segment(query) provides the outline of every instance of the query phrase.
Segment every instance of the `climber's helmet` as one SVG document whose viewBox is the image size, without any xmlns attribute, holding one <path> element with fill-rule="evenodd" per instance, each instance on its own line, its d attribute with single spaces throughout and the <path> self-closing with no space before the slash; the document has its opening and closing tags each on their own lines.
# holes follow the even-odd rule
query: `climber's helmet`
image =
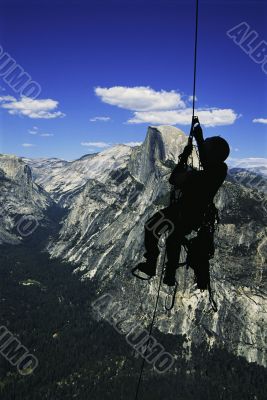
<svg viewBox="0 0 267 400">
<path fill-rule="evenodd" d="M 227 141 L 219 136 L 213 136 L 215 137 L 210 137 L 204 140 L 204 149 L 206 156 L 207 161 L 211 163 L 217 163 L 225 161 L 229 155 L 230 151 L 229 145 L 228 145 Z"/>
</svg>

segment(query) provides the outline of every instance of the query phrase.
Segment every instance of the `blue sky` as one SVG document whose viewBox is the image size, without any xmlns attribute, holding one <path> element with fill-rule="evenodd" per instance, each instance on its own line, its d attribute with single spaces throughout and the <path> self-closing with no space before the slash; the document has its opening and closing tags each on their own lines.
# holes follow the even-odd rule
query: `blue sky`
<svg viewBox="0 0 267 400">
<path fill-rule="evenodd" d="M 173 124 L 188 133 L 191 107 L 194 27 L 194 0 L 87 0 L 82 1 L 32 0 L 1 0 L 0 41 L 3 51 L 15 60 L 41 88 L 40 94 L 33 100 L 23 96 L 0 77 L 0 125 L 1 131 L 0 152 L 33 157 L 58 157 L 66 159 L 75 159 L 86 153 L 99 151 L 115 143 L 142 142 L 148 125 Z M 198 77 L 197 84 L 197 104 L 206 136 L 221 135 L 228 140 L 232 148 L 232 158 L 266 157 L 267 138 L 267 75 L 262 68 L 263 62 L 255 63 L 225 32 L 244 21 L 248 27 L 247 34 L 255 30 L 258 36 L 251 45 L 251 50 L 262 41 L 267 41 L 267 1 L 200 0 Z"/>
</svg>

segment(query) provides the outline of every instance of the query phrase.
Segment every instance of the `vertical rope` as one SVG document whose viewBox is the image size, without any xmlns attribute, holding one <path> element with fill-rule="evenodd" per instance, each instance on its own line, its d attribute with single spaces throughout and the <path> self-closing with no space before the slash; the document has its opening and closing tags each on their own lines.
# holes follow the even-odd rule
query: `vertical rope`
<svg viewBox="0 0 267 400">
<path fill-rule="evenodd" d="M 194 53 L 194 62 L 193 83 L 193 92 L 192 113 L 192 120 L 190 132 L 188 140 L 188 145 L 192 145 L 193 141 L 193 132 L 194 122 L 195 112 L 196 92 L 196 87 L 197 67 L 197 59 L 198 39 L 198 23 L 199 17 L 198 19 L 199 13 L 199 0 L 196 0 L 195 24 L 195 28 Z"/>
<path fill-rule="evenodd" d="M 149 339 L 151 336 L 156 315 L 156 314 L 159 298 L 161 285 L 163 276 L 165 263 L 166 257 L 166 249 L 165 247 L 164 253 L 162 269 L 160 280 L 158 288 L 157 297 L 154 310 L 152 321 L 150 326 L 149 335 Z M 138 383 L 135 398 L 135 400 L 138 400 L 139 389 L 140 389 L 143 372 L 145 363 L 145 359 L 147 352 L 149 344 L 149 342 L 148 342 L 146 347 L 145 354 L 144 352 L 141 368 Z"/>
<path fill-rule="evenodd" d="M 196 89 L 196 84 L 197 66 L 197 56 L 198 38 L 198 22 L 199 6 L 199 2 L 200 1 L 196 0 L 196 6 L 195 25 L 195 38 L 194 57 L 194 71 L 193 90 L 193 107 L 192 118 L 194 118 L 195 114 L 195 107 Z"/>
<path fill-rule="evenodd" d="M 194 68 L 193 91 L 193 103 L 192 122 L 191 129 L 189 137 L 189 142 L 192 141 L 193 122 L 195 114 L 195 109 L 196 87 L 197 65 L 197 57 L 198 35 L 198 0 L 196 0 L 196 4 L 195 27 L 195 35 L 194 58 Z M 156 315 L 157 308 L 159 299 L 161 285 L 164 271 L 165 260 L 166 256 L 166 249 L 165 247 L 165 252 L 163 260 L 163 265 L 159 283 L 157 297 L 152 320 L 150 327 L 149 333 L 149 337 L 151 336 Z M 135 400 L 138 400 L 139 389 L 140 389 L 143 372 L 145 363 L 145 357 L 147 353 L 149 342 L 148 343 L 145 352 L 143 356 L 143 359 L 140 372 L 135 398 Z"/>
</svg>

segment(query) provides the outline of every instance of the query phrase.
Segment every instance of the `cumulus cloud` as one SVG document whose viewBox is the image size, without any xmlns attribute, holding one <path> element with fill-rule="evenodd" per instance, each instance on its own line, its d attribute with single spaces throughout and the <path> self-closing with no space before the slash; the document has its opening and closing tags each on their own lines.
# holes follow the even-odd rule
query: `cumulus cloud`
<svg viewBox="0 0 267 400">
<path fill-rule="evenodd" d="M 40 136 L 45 137 L 51 137 L 55 135 L 51 133 L 50 133 L 41 133 Z"/>
<path fill-rule="evenodd" d="M 267 118 L 255 118 L 254 120 L 253 118 L 253 123 L 256 123 L 267 124 Z"/>
<path fill-rule="evenodd" d="M 116 87 L 105 88 L 99 87 L 95 88 L 95 94 L 105 103 L 129 110 L 138 111 L 167 110 L 179 108 L 185 108 L 185 104 L 181 97 L 181 95 L 173 90 L 168 92 L 163 90 L 159 91 L 156 91 L 149 87 L 140 86 L 136 87 L 132 87 L 114 86 Z"/>
<path fill-rule="evenodd" d="M 135 112 L 134 117 L 128 120 L 128 123 L 133 124 L 143 123 L 158 124 L 176 125 L 177 124 L 183 125 L 187 125 L 191 124 L 192 114 L 191 107 L 183 110 L 160 111 L 148 112 Z M 234 123 L 238 116 L 232 109 L 200 109 L 196 111 L 196 112 L 199 117 L 201 124 L 207 127 L 212 127 L 224 125 L 229 125 Z"/>
<path fill-rule="evenodd" d="M 35 144 L 29 143 L 23 143 L 22 146 L 26 148 L 35 147 Z"/>
<path fill-rule="evenodd" d="M 103 148 L 107 148 L 111 146 L 111 144 L 110 143 L 102 142 L 81 142 L 81 145 L 84 146 L 88 147 Z"/>
<path fill-rule="evenodd" d="M 110 117 L 100 116 L 96 116 L 98 117 L 94 117 L 90 119 L 90 122 L 94 122 L 101 121 L 105 122 L 110 121 L 111 118 Z"/>
<path fill-rule="evenodd" d="M 30 118 L 42 119 L 49 119 L 62 117 L 66 115 L 60 111 L 56 111 L 58 105 L 58 101 L 50 99 L 33 99 L 26 97 L 22 97 L 18 100 L 11 96 L 0 96 L 1 107 L 8 110 L 8 113 L 12 115 L 17 115 L 26 116 Z"/>
<path fill-rule="evenodd" d="M 192 111 L 190 104 L 194 98 L 191 96 L 184 97 L 179 93 L 173 90 L 169 91 L 156 91 L 149 87 L 140 86 L 136 87 L 130 87 L 116 86 L 108 88 L 99 87 L 95 88 L 95 94 L 105 103 L 133 111 L 133 116 L 127 122 L 131 124 L 138 124 L 142 123 L 160 125 L 160 124 L 175 125 L 191 125 Z M 226 108 L 198 108 L 197 112 L 202 124 L 207 127 L 212 127 L 233 124 L 240 115 L 238 116 L 234 110 Z"/>
</svg>

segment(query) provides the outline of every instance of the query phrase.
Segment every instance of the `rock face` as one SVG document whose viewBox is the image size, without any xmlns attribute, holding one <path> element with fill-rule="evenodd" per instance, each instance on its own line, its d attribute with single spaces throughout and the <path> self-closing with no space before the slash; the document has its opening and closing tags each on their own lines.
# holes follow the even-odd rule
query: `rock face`
<svg viewBox="0 0 267 400">
<path fill-rule="evenodd" d="M 101 179 L 90 179 L 84 186 L 82 191 L 73 199 L 68 216 L 60 233 L 60 238 L 56 245 L 51 245 L 50 250 L 52 255 L 62 257 L 75 263 L 81 263 L 89 277 L 107 275 L 108 279 L 123 265 L 131 265 L 140 258 L 143 239 L 143 225 L 150 215 L 155 212 L 161 203 L 168 205 L 168 195 L 169 189 L 168 178 L 170 171 L 167 161 L 174 162 L 186 143 L 187 139 L 183 133 L 175 128 L 162 127 L 162 130 L 149 127 L 146 139 L 142 146 L 128 150 L 126 160 L 124 153 L 116 169 L 105 170 L 101 175 Z M 120 148 L 115 147 L 108 155 L 119 154 Z M 126 246 L 127 250 L 122 254 L 121 249 Z M 94 267 L 88 269 L 88 265 Z M 106 157 L 107 152 L 103 152 Z"/>
<path fill-rule="evenodd" d="M 37 183 L 43 187 L 51 196 L 57 202 L 64 207 L 71 203 L 73 195 L 80 191 L 82 187 L 86 184 L 89 179 L 96 179 L 100 181 L 104 180 L 111 170 L 115 170 L 126 162 L 129 158 L 132 148 L 124 145 L 119 145 L 97 154 L 90 154 L 72 162 L 65 161 L 56 159 L 52 159 L 52 163 L 49 159 L 33 160 L 26 160 L 33 170 L 34 175 Z"/>
<path fill-rule="evenodd" d="M 139 147 L 116 146 L 101 153 L 87 156 L 72 162 L 65 162 L 61 160 L 28 160 L 36 180 L 56 202 L 67 210 L 57 240 L 50 241 L 48 248 L 51 256 L 72 262 L 85 279 L 93 280 L 97 286 L 99 293 L 111 293 L 118 303 L 127 305 L 127 312 L 132 321 L 141 320 L 144 324 L 149 323 L 153 310 L 159 279 L 155 278 L 150 284 L 135 280 L 130 273 L 131 268 L 143 258 L 143 227 L 146 220 L 156 211 L 168 205 L 170 188 L 168 178 L 172 168 L 187 141 L 185 133 L 173 127 L 149 127 L 145 142 Z M 164 303 L 169 290 L 162 285 L 156 325 L 163 333 L 182 334 L 187 336 L 186 352 L 190 354 L 192 344 L 207 343 L 210 348 L 216 346 L 223 347 L 235 354 L 244 356 L 247 360 L 266 366 L 266 316 L 267 312 L 266 257 L 267 250 L 266 227 L 266 209 L 262 186 L 249 186 L 243 181 L 244 171 L 237 170 L 232 172 L 217 196 L 216 202 L 221 214 L 221 223 L 216 233 L 217 250 L 212 262 L 211 273 L 212 284 L 219 313 L 212 313 L 207 293 L 196 290 L 192 272 L 181 268 L 176 272 L 179 286 L 174 309 L 166 315 Z M 193 153 L 193 163 L 197 166 L 197 157 Z M 162 255 L 158 267 L 160 273 Z"/>
<path fill-rule="evenodd" d="M 1 206 L 0 221 L 0 243 L 5 243 L 18 244 L 26 236 L 40 225 L 47 223 L 46 213 L 47 209 L 53 205 L 53 202 L 48 194 L 39 186 L 33 182 L 31 168 L 18 157 L 7 155 L 0 155 L 0 202 Z"/>
</svg>

